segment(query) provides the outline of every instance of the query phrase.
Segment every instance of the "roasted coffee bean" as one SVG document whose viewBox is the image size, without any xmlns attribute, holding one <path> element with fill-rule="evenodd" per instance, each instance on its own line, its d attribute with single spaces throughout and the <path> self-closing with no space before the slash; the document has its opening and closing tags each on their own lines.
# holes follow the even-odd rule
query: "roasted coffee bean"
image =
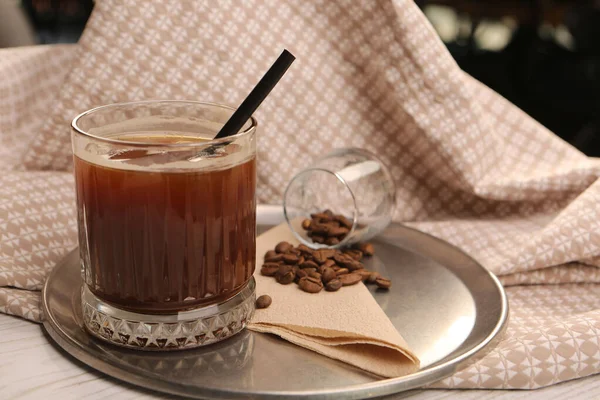
<svg viewBox="0 0 600 400">
<path fill-rule="evenodd" d="M 336 253 L 333 258 L 336 263 L 337 264 L 343 267 L 347 267 L 347 266 L 352 263 L 356 261 L 355 260 L 349 256 L 342 253 Z"/>
<path fill-rule="evenodd" d="M 331 292 L 339 290 L 342 286 L 342 282 L 339 279 L 335 278 L 337 279 L 333 279 L 328 282 L 327 283 L 325 287 L 326 291 L 327 291 Z"/>
<path fill-rule="evenodd" d="M 297 264 L 301 264 L 305 262 L 306 261 L 305 257 L 301 255 L 298 260 Z"/>
<path fill-rule="evenodd" d="M 328 259 L 330 259 L 334 257 L 334 255 L 338 253 L 340 251 L 333 249 L 329 249 L 325 248 L 318 250 Z"/>
<path fill-rule="evenodd" d="M 299 269 L 300 270 L 296 271 L 296 279 L 298 280 L 304 277 L 308 276 L 308 272 L 305 271 L 307 270 Z"/>
<path fill-rule="evenodd" d="M 371 284 L 376 283 L 377 278 L 381 277 L 379 276 L 381 275 L 377 272 L 371 272 L 369 277 L 367 279 L 367 283 Z"/>
<path fill-rule="evenodd" d="M 327 216 L 332 218 L 334 217 L 334 213 L 329 209 L 327 209 L 323 211 L 323 214 L 327 215 Z"/>
<path fill-rule="evenodd" d="M 336 245 L 340 243 L 339 239 L 338 239 L 335 237 L 330 237 L 326 239 L 325 242 L 326 245 L 332 246 Z"/>
<path fill-rule="evenodd" d="M 325 267 L 322 272 L 321 277 L 323 282 L 326 283 L 337 277 L 337 275 L 335 271 L 331 268 L 329 267 Z"/>
<path fill-rule="evenodd" d="M 312 240 L 314 243 L 323 244 L 325 243 L 325 239 L 324 237 L 319 235 L 313 234 L 312 236 Z"/>
<path fill-rule="evenodd" d="M 373 256 L 374 254 L 374 246 L 370 243 L 360 243 L 356 245 L 357 249 L 361 251 L 364 255 L 365 256 Z"/>
<path fill-rule="evenodd" d="M 363 283 L 364 282 L 368 280 L 368 279 L 371 275 L 371 271 L 369 271 L 364 269 L 360 269 L 354 272 L 357 273 L 361 275 Z"/>
<path fill-rule="evenodd" d="M 334 260 L 333 259 L 329 259 L 322 265 L 325 267 L 332 267 L 336 265 Z"/>
<path fill-rule="evenodd" d="M 314 278 L 317 279 L 321 280 L 322 279 L 322 275 L 318 272 L 312 272 L 308 274 L 310 275 L 309 276 Z"/>
<path fill-rule="evenodd" d="M 293 254 L 284 254 L 283 256 L 283 260 L 286 264 L 293 265 L 297 264 L 299 262 L 299 258 L 297 255 Z"/>
<path fill-rule="evenodd" d="M 320 213 L 315 213 L 310 215 L 314 222 L 314 220 L 319 220 L 323 222 L 325 222 L 333 220 L 333 215 L 329 215 L 328 213 L 322 212 Z"/>
<path fill-rule="evenodd" d="M 305 255 L 312 256 L 313 252 L 314 251 L 307 246 L 303 244 L 300 244 L 297 248 L 301 253 Z"/>
<path fill-rule="evenodd" d="M 269 257 L 265 257 L 265 262 L 279 262 L 283 260 L 284 255 L 282 254 L 278 254 L 274 252 L 273 251 L 274 255 L 270 255 Z"/>
<path fill-rule="evenodd" d="M 322 224 L 317 224 L 313 223 L 311 229 L 311 230 L 314 234 L 321 235 L 325 237 L 329 235 L 328 234 L 330 228 L 328 225 Z"/>
<path fill-rule="evenodd" d="M 351 220 L 348 219 L 342 215 L 337 215 L 333 218 L 335 218 L 335 220 L 339 222 L 341 226 L 342 226 L 348 229 L 351 229 L 353 224 Z"/>
<path fill-rule="evenodd" d="M 309 219 L 304 219 L 301 225 L 304 230 L 309 230 L 311 229 L 311 225 L 312 221 Z"/>
<path fill-rule="evenodd" d="M 274 276 L 279 270 L 279 264 L 273 263 L 264 263 L 262 267 L 260 273 L 261 271 L 261 275 L 268 276 Z"/>
<path fill-rule="evenodd" d="M 300 268 L 318 268 L 318 264 L 311 260 L 307 261 L 306 261 L 300 264 L 299 263 Z"/>
<path fill-rule="evenodd" d="M 363 257 L 363 255 L 361 251 L 360 250 L 352 249 L 347 249 L 343 251 L 344 254 L 352 258 L 357 261 L 361 261 L 361 260 Z"/>
<path fill-rule="evenodd" d="M 318 272 L 316 268 L 307 268 L 303 269 L 307 274 L 308 276 L 310 273 L 317 272 Z"/>
<path fill-rule="evenodd" d="M 351 271 L 356 271 L 364 268 L 364 265 L 357 261 L 353 260 L 347 264 L 346 265 L 347 268 Z"/>
<path fill-rule="evenodd" d="M 293 282 L 295 278 L 295 273 L 291 270 L 284 274 L 277 274 L 276 277 L 277 282 L 281 284 L 285 285 L 289 284 Z"/>
<path fill-rule="evenodd" d="M 264 309 L 268 307 L 272 304 L 272 300 L 270 296 L 266 295 L 262 295 L 256 299 L 256 308 L 259 309 Z"/>
<path fill-rule="evenodd" d="M 328 236 L 339 237 L 337 238 L 342 237 L 348 234 L 349 232 L 348 228 L 343 227 L 334 228 L 336 227 L 330 227 L 327 233 Z"/>
<path fill-rule="evenodd" d="M 334 272 L 335 270 L 337 274 L 337 270 L 338 271 L 342 268 L 339 266 L 335 265 L 331 267 L 332 269 L 333 267 Z"/>
<path fill-rule="evenodd" d="M 296 249 L 298 248 L 292 247 L 289 251 L 288 249 L 288 254 L 293 254 L 298 256 L 302 255 L 301 254 L 300 250 Z"/>
<path fill-rule="evenodd" d="M 273 250 L 270 250 L 265 253 L 264 258 L 265 261 L 269 258 L 273 257 L 277 255 L 277 252 Z"/>
<path fill-rule="evenodd" d="M 278 253 L 286 253 L 291 249 L 294 247 L 289 243 L 284 241 L 279 243 L 278 243 L 275 248 L 275 251 Z"/>
<path fill-rule="evenodd" d="M 319 264 L 324 264 L 327 260 L 328 258 L 324 252 L 322 250 L 324 249 L 318 249 L 320 250 L 316 250 L 313 254 L 314 261 Z"/>
<path fill-rule="evenodd" d="M 337 276 L 344 275 L 344 274 L 348 274 L 349 272 L 350 271 L 346 268 L 341 268 L 337 271 L 336 272 Z"/>
<path fill-rule="evenodd" d="M 320 279 L 318 279 L 308 276 L 310 277 L 305 277 L 299 280 L 298 284 L 301 289 L 306 292 L 311 293 L 316 293 L 320 292 L 323 288 L 323 285 Z"/>
<path fill-rule="evenodd" d="M 287 273 L 294 270 L 293 269 L 290 265 L 280 265 L 278 270 L 277 272 L 277 276 L 286 274 Z"/>
<path fill-rule="evenodd" d="M 342 283 L 343 286 L 350 286 L 362 281 L 362 277 L 360 274 L 354 273 L 349 273 L 351 274 L 346 274 L 339 276 L 338 277 L 338 278 Z"/>
<path fill-rule="evenodd" d="M 379 288 L 384 289 L 389 289 L 391 286 L 391 280 L 382 277 L 378 277 L 375 282 Z"/>
</svg>

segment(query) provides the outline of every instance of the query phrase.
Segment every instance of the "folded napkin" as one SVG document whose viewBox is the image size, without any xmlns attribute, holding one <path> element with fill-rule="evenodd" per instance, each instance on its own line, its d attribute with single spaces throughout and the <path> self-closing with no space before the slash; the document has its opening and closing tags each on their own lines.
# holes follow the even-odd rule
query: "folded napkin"
<svg viewBox="0 0 600 400">
<path fill-rule="evenodd" d="M 0 220 L 4 235 L 0 240 L 0 310 L 40 321 L 35 291 L 55 263 L 76 241 L 73 212 L 52 213 L 55 208 L 75 203 L 72 190 L 44 184 L 38 170 L 68 170 L 71 163 L 69 121 L 82 110 L 108 103 L 150 99 L 180 99 L 205 100 L 237 105 L 282 49 L 289 48 L 298 59 L 258 111 L 258 202 L 265 204 L 280 204 L 285 185 L 293 175 L 316 158 L 337 147 L 361 147 L 376 153 L 389 167 L 396 182 L 397 207 L 393 218 L 450 242 L 469 253 L 498 276 L 508 288 L 511 316 L 505 339 L 488 356 L 439 383 L 437 387 L 532 389 L 600 372 L 600 267 L 600 161 L 586 156 L 557 137 L 506 100 L 461 70 L 413 0 L 350 1 L 261 0 L 227 1 L 205 0 L 99 0 L 76 49 L 68 47 L 40 47 L 0 50 L 0 166 L 2 170 Z M 66 173 L 47 172 L 49 181 L 59 182 Z M 8 171 L 27 168 L 26 174 Z M 47 217 L 41 225 L 36 219 Z"/>
<path fill-rule="evenodd" d="M 364 284 L 360 283 L 356 285 L 345 287 L 336 292 L 321 291 L 318 295 L 304 292 L 295 285 L 281 285 L 272 278 L 263 276 L 258 272 L 254 274 L 257 282 L 257 296 L 268 294 L 272 299 L 272 304 L 268 308 L 257 310 L 249 327 L 251 330 L 275 334 L 291 342 L 329 357 L 339 360 L 380 376 L 395 377 L 408 374 L 419 369 L 419 360 L 410 350 L 408 345 L 374 299 Z M 295 245 L 299 244 L 287 225 L 284 223 L 257 237 L 257 272 L 263 262 L 263 255 L 283 240 Z"/>
</svg>

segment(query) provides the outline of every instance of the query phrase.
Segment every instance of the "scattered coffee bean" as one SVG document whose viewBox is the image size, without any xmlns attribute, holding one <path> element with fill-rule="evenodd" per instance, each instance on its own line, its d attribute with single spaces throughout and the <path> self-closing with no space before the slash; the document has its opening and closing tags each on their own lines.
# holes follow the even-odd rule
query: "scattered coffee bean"
<svg viewBox="0 0 600 400">
<path fill-rule="evenodd" d="M 283 275 L 293 270 L 292 266 L 288 265 L 280 265 L 278 271 L 277 270 L 277 275 Z"/>
<path fill-rule="evenodd" d="M 304 277 L 308 276 L 308 272 L 305 272 L 307 271 L 303 269 L 299 269 L 296 273 L 296 279 L 298 280 Z"/>
<path fill-rule="evenodd" d="M 318 250 L 313 253 L 313 257 L 314 261 L 321 265 L 322 264 L 323 264 L 327 261 L 327 257 L 326 256 L 321 250 Z"/>
<path fill-rule="evenodd" d="M 256 299 L 256 308 L 259 309 L 264 309 L 270 306 L 272 302 L 272 300 L 270 296 L 266 295 L 262 295 Z"/>
<path fill-rule="evenodd" d="M 294 247 L 289 243 L 284 241 L 279 243 L 278 243 L 275 248 L 275 251 L 278 253 L 286 253 L 291 249 Z"/>
<path fill-rule="evenodd" d="M 275 263 L 264 263 L 261 269 L 261 274 L 265 276 L 273 276 L 277 273 L 279 269 L 279 265 Z"/>
<path fill-rule="evenodd" d="M 317 279 L 322 279 L 321 273 L 314 271 L 316 272 L 311 272 L 310 271 L 309 276 Z"/>
<path fill-rule="evenodd" d="M 277 252 L 273 250 L 270 250 L 265 253 L 264 258 L 265 261 L 269 258 L 273 257 L 277 255 Z"/>
<path fill-rule="evenodd" d="M 323 273 L 321 275 L 323 283 L 327 284 L 330 281 L 336 278 L 337 276 L 336 272 L 331 268 L 330 267 L 326 267 L 323 269 Z"/>
<path fill-rule="evenodd" d="M 311 293 L 316 293 L 320 292 L 323 288 L 323 284 L 321 280 L 308 276 L 310 277 L 305 277 L 299 280 L 298 284 L 301 289 L 306 292 Z"/>
<path fill-rule="evenodd" d="M 277 274 L 276 277 L 277 282 L 281 284 L 285 285 L 289 284 L 293 282 L 295 278 L 295 273 L 291 270 L 284 274 Z"/>
<path fill-rule="evenodd" d="M 311 226 L 311 220 L 309 219 L 305 219 L 304 221 L 303 219 L 302 225 L 301 225 L 304 230 L 310 230 Z"/>
<path fill-rule="evenodd" d="M 290 265 L 294 265 L 298 263 L 299 262 L 299 258 L 297 255 L 293 254 L 284 254 L 283 256 L 283 260 L 286 264 Z"/>
<path fill-rule="evenodd" d="M 307 246 L 303 244 L 300 244 L 297 248 L 300 252 L 307 256 L 312 256 L 314 251 Z"/>
<path fill-rule="evenodd" d="M 346 255 L 352 258 L 357 261 L 361 261 L 363 257 L 363 253 L 359 250 L 353 249 L 346 249 L 342 252 Z"/>
<path fill-rule="evenodd" d="M 315 270 L 318 266 L 318 264 L 313 261 L 309 260 L 310 261 L 306 261 L 299 265 L 301 269 L 302 268 L 315 268 Z"/>
<path fill-rule="evenodd" d="M 354 273 L 348 273 L 350 274 L 346 274 L 339 276 L 338 277 L 338 278 L 342 283 L 343 286 L 348 286 L 356 284 L 362 281 L 362 277 L 360 274 Z"/>
<path fill-rule="evenodd" d="M 375 282 L 376 282 L 377 286 L 382 289 L 389 289 L 391 286 L 391 282 L 389 279 L 381 277 L 378 277 Z"/>
<path fill-rule="evenodd" d="M 364 255 L 365 256 L 369 257 L 374 255 L 374 246 L 370 243 L 360 243 L 356 245 L 357 249 L 361 251 Z"/>
<path fill-rule="evenodd" d="M 365 269 L 360 269 L 356 271 L 355 272 L 361 275 L 363 282 L 366 282 L 371 275 L 371 271 L 369 271 Z"/>
<path fill-rule="evenodd" d="M 333 279 L 328 282 L 327 283 L 325 287 L 326 291 L 327 291 L 331 292 L 339 290 L 342 286 L 342 282 L 339 279 L 335 278 L 337 279 Z"/>
<path fill-rule="evenodd" d="M 268 256 L 270 257 L 265 256 L 265 262 L 272 262 L 276 263 L 282 261 L 284 256 L 283 254 L 278 254 L 274 252 L 276 254 L 272 255 Z"/>
<path fill-rule="evenodd" d="M 357 261 L 353 260 L 347 264 L 346 267 L 351 271 L 356 271 L 364 268 L 364 265 Z"/>
<path fill-rule="evenodd" d="M 304 245 L 294 246 L 286 241 L 278 243 L 274 250 L 267 251 L 264 256 L 265 261 L 260 270 L 262 275 L 274 277 L 278 283 L 286 285 L 295 281 L 303 291 L 311 293 L 318 293 L 324 288 L 328 291 L 337 291 L 342 287 L 356 284 L 362 280 L 366 283 L 374 283 L 385 290 L 391 286 L 390 280 L 382 277 L 376 272 L 368 271 L 361 262 L 362 257 L 372 253 L 372 245 L 366 246 L 362 244 L 360 248 L 356 248 L 340 250 L 329 248 L 322 248 L 314 250 Z M 328 231 L 343 228 L 343 224 L 328 210 L 311 221 L 311 225 L 315 224 L 327 224 Z M 331 239 L 336 237 L 323 237 L 331 243 Z"/>
<path fill-rule="evenodd" d="M 367 279 L 367 283 L 372 284 L 376 283 L 377 278 L 381 277 L 380 276 L 380 274 L 376 272 L 371 272 L 368 278 Z"/>
<path fill-rule="evenodd" d="M 344 267 L 349 263 L 355 260 L 350 257 L 342 253 L 337 253 L 339 254 L 335 254 L 333 258 L 336 263 L 341 266 L 345 266 Z"/>
</svg>

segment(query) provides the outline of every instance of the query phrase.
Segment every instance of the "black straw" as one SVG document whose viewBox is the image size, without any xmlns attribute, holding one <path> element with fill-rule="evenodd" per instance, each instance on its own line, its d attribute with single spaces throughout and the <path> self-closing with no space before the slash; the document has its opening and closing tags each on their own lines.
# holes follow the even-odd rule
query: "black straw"
<svg viewBox="0 0 600 400">
<path fill-rule="evenodd" d="M 214 139 L 218 139 L 223 138 L 237 134 L 238 132 L 252 115 L 272 90 L 279 81 L 295 59 L 295 58 L 288 50 L 284 50 L 275 62 L 265 74 L 221 129 Z"/>
</svg>

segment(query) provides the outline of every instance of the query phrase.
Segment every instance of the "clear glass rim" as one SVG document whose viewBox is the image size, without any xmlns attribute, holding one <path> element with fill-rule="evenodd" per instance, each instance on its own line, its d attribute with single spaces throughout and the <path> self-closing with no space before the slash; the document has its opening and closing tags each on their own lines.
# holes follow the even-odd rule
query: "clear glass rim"
<svg viewBox="0 0 600 400">
<path fill-rule="evenodd" d="M 335 249 L 343 247 L 350 241 L 358 222 L 358 211 L 355 194 L 343 177 L 336 172 L 323 168 L 316 167 L 303 170 L 294 176 L 285 189 L 283 197 L 283 210 L 285 219 L 290 229 L 296 238 L 302 243 L 312 248 L 333 248 Z M 344 239 L 335 245 L 327 245 L 305 240 L 294 228 L 289 215 L 288 216 L 287 201 L 287 195 L 294 181 L 304 175 L 312 172 L 323 172 L 335 176 L 338 181 L 342 183 L 351 196 L 353 204 L 353 210 L 352 227 Z"/>
<path fill-rule="evenodd" d="M 146 100 L 142 101 L 113 103 L 96 107 L 83 112 L 75 117 L 71 123 L 71 127 L 76 133 L 101 142 L 132 147 L 137 147 L 146 148 L 150 147 L 169 148 L 185 148 L 206 147 L 207 145 L 226 144 L 231 142 L 241 137 L 254 133 L 258 124 L 256 120 L 252 115 L 249 119 L 251 122 L 250 127 L 233 135 L 227 137 L 194 143 L 173 143 L 169 144 L 150 142 L 136 142 L 113 139 L 92 134 L 79 127 L 78 124 L 79 120 L 91 114 L 104 110 L 126 106 L 136 106 L 166 104 L 175 104 L 201 106 L 212 108 L 218 108 L 230 111 L 235 111 L 235 108 L 222 104 L 198 101 L 176 100 Z"/>
<path fill-rule="evenodd" d="M 391 184 L 392 187 L 390 192 L 392 203 L 396 206 L 396 183 L 389 169 L 386 164 L 382 161 L 380 157 L 373 152 L 362 148 L 354 147 L 349 147 L 347 148 L 337 148 L 332 151 L 328 156 L 337 152 L 350 151 L 363 154 L 368 156 L 379 163 L 383 173 L 387 176 L 388 180 Z"/>
</svg>

